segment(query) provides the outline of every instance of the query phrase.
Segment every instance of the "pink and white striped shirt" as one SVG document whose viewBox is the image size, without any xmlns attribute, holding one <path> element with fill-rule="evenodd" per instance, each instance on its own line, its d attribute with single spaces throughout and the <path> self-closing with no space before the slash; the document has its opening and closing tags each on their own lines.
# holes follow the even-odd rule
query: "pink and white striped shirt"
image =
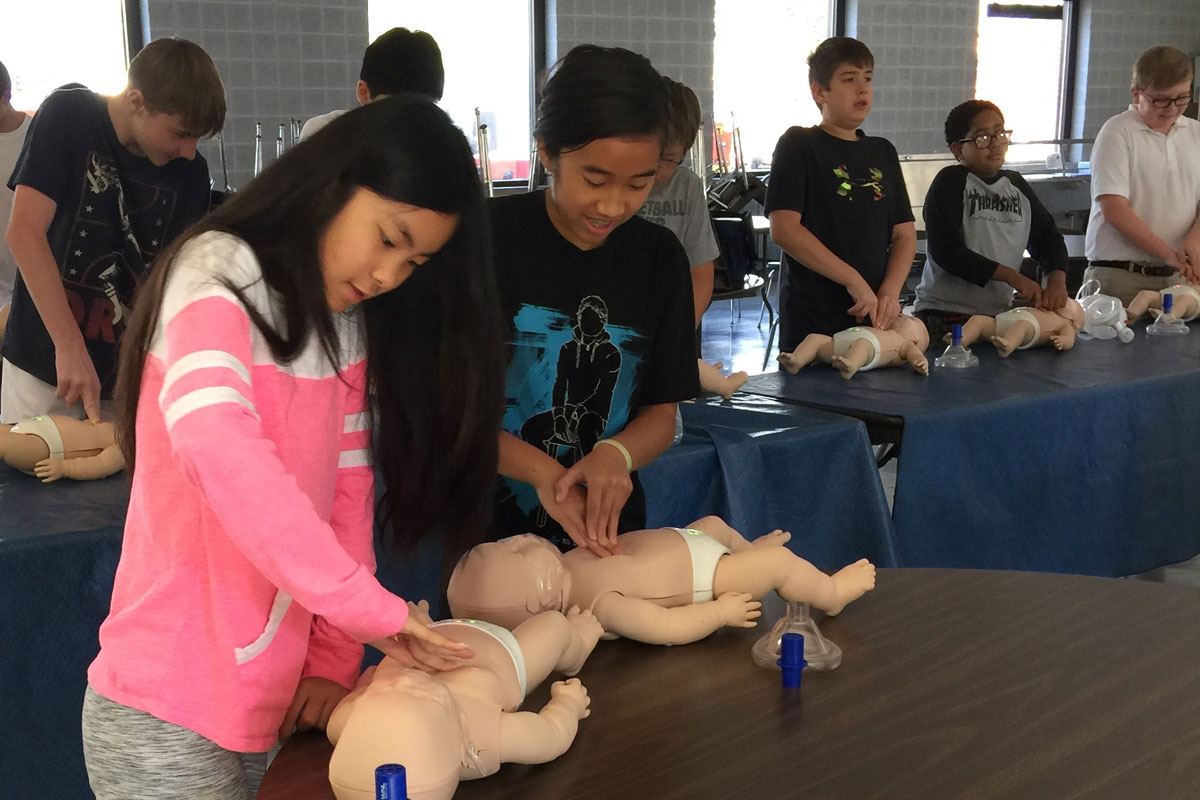
<svg viewBox="0 0 1200 800">
<path fill-rule="evenodd" d="M 373 471 L 369 456 L 365 347 L 354 310 L 336 316 L 342 351 L 335 369 L 313 335 L 298 358 L 288 364 L 277 363 L 243 306 L 219 279 L 231 279 L 266 318 L 282 328 L 281 305 L 261 279 L 261 269 L 250 247 L 234 236 L 210 231 L 185 245 L 172 271 L 143 375 L 137 419 L 137 464 L 110 613 L 100 629 L 101 652 L 88 670 L 89 684 L 103 696 L 197 732 L 228 749 L 245 753 L 268 750 L 301 678 L 318 675 L 351 688 L 359 670 L 363 642 L 397 633 L 408 619 L 405 601 L 384 589 L 374 577 L 372 537 Z"/>
</svg>

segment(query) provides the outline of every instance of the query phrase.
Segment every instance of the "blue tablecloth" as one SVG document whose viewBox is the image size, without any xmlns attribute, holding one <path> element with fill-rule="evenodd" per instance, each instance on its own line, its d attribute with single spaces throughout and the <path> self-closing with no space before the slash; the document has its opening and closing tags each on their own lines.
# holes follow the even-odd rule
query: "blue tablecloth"
<svg viewBox="0 0 1200 800">
<path fill-rule="evenodd" d="M 736 398 L 734 405 L 681 404 L 685 438 L 640 473 L 647 497 L 649 526 L 681 526 L 705 514 L 719 515 L 750 539 L 777 527 L 792 532 L 791 549 L 824 570 L 833 570 L 866 556 L 881 567 L 896 564 L 893 528 L 864 426 L 855 420 L 780 403 Z"/>
<path fill-rule="evenodd" d="M 986 343 L 974 347 L 981 366 L 967 370 L 935 370 L 925 379 L 904 368 L 877 369 L 844 382 L 833 369 L 819 364 L 792 376 L 779 372 L 752 377 L 743 390 L 760 395 L 860 415 L 898 418 L 903 427 L 893 516 L 901 565 L 909 567 L 963 567 L 1057 571 L 1110 576 L 1130 574 L 1189 558 L 1200 552 L 1200 526 L 1194 517 L 1194 478 L 1200 470 L 1200 336 L 1150 337 L 1140 327 L 1134 342 L 1083 340 L 1066 353 L 1047 348 L 1019 352 L 1004 360 Z"/>
<path fill-rule="evenodd" d="M 124 473 L 93 482 L 62 481 L 48 485 L 0 464 L 0 604 L 5 620 L 0 627 L 0 796 L 16 798 L 91 798 L 81 753 L 80 716 L 87 667 L 98 652 L 97 628 L 108 613 L 129 488 Z"/>
</svg>

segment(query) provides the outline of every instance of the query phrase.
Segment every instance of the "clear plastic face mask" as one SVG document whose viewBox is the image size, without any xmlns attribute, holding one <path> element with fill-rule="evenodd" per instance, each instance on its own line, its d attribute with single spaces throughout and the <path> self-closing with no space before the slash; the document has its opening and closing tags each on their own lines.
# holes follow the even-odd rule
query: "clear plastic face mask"
<svg viewBox="0 0 1200 800">
<path fill-rule="evenodd" d="M 1118 338 L 1123 342 L 1130 342 L 1134 332 L 1125 325 L 1126 314 L 1124 306 L 1117 298 L 1099 293 L 1100 285 L 1098 281 L 1093 279 L 1083 282 L 1075 297 L 1085 312 L 1084 326 L 1080 334 L 1080 338 L 1087 339 L 1094 338 L 1103 340 Z"/>
</svg>

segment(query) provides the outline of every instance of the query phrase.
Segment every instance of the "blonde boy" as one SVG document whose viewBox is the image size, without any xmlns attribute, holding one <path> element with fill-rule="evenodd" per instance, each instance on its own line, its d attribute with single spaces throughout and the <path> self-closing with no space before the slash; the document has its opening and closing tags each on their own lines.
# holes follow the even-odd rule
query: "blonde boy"
<svg viewBox="0 0 1200 800">
<path fill-rule="evenodd" d="M 1181 115 L 1191 99 L 1193 68 L 1187 55 L 1172 46 L 1160 45 L 1146 50 L 1134 64 L 1131 89 L 1132 103 L 1127 110 L 1109 119 L 1101 128 L 1092 150 L 1091 211 L 1084 249 L 1090 263 L 1084 277 L 1099 280 L 1104 293 L 1119 297 L 1127 306 L 1141 289 L 1159 290 L 1183 279 L 1200 280 L 1200 124 Z"/>
</svg>

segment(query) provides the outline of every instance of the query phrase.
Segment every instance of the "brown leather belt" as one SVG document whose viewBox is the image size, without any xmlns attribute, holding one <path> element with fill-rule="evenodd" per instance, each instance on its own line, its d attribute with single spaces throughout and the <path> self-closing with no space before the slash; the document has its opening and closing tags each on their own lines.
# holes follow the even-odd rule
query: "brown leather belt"
<svg viewBox="0 0 1200 800">
<path fill-rule="evenodd" d="M 1089 266 L 1119 269 L 1149 277 L 1169 277 L 1177 273 L 1174 268 L 1164 264 L 1149 263 L 1113 260 L 1094 260 L 1089 262 Z"/>
</svg>

